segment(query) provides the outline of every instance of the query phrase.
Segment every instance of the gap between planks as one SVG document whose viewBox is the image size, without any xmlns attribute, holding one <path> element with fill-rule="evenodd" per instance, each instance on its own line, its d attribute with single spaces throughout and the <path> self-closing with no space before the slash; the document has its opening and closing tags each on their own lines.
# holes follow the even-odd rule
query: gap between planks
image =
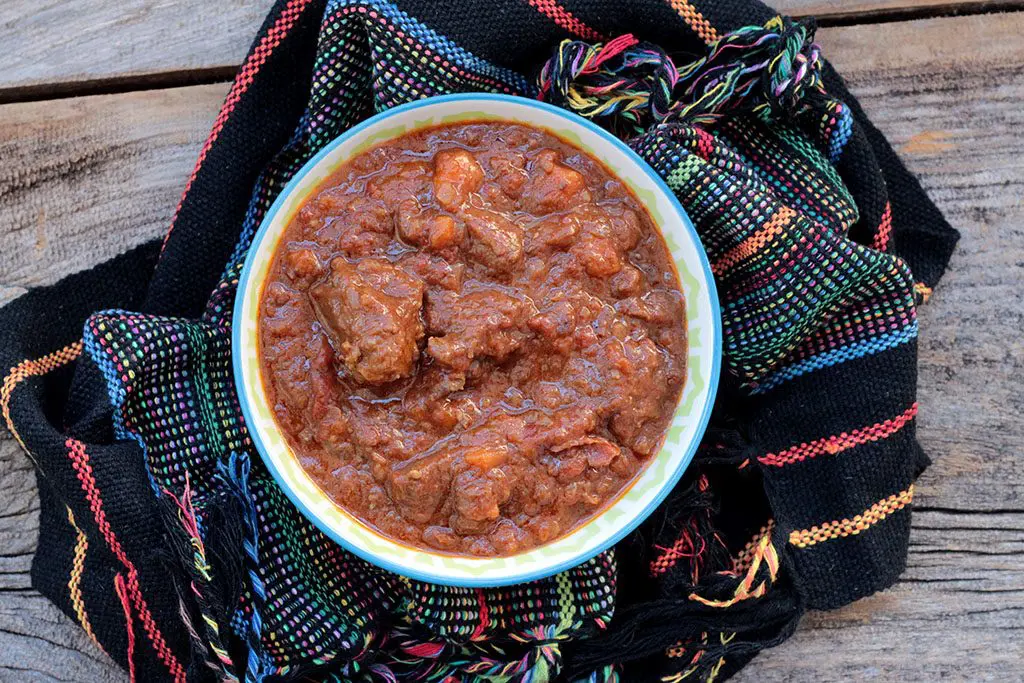
<svg viewBox="0 0 1024 683">
<path fill-rule="evenodd" d="M 72 6 L 54 5 L 53 0 L 12 0 L 0 6 L 0 44 L 8 45 L 9 60 L 0 78 L 0 104 L 128 92 L 213 83 L 231 80 L 270 4 L 270 0 L 247 0 L 219 7 L 196 0 L 186 0 L 173 6 L 153 0 L 127 0 L 121 4 L 103 0 L 80 0 Z M 820 27 L 884 23 L 921 18 L 992 13 L 1024 9 L 1024 0 L 777 0 L 771 3 L 781 12 L 796 17 L 817 16 Z M 112 42 L 107 34 L 116 32 L 118 39 Z M 183 22 L 181 16 L 191 16 L 191 21 Z M 150 45 L 160 45 L 155 52 Z"/>
</svg>

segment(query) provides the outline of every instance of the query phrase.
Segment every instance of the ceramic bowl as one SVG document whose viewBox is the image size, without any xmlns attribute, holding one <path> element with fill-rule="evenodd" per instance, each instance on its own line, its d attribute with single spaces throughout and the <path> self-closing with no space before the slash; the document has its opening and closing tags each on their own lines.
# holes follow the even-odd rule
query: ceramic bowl
<svg viewBox="0 0 1024 683">
<path fill-rule="evenodd" d="M 676 484 L 691 461 L 709 418 L 718 381 L 721 349 L 720 315 L 715 287 L 707 258 L 688 216 L 664 182 L 623 142 L 583 118 L 546 104 L 517 97 L 483 94 L 434 97 L 394 108 L 360 123 L 330 143 L 298 172 L 270 208 L 253 240 L 240 278 L 233 318 L 233 360 L 236 385 L 251 437 L 273 476 L 298 509 L 327 535 L 358 556 L 388 570 L 415 579 L 456 586 L 500 586 L 540 579 L 584 562 L 618 542 L 652 512 Z M 278 426 L 261 377 L 257 319 L 260 299 L 275 249 L 287 224 L 323 181 L 352 158 L 377 145 L 422 128 L 439 125 L 497 120 L 520 123 L 546 130 L 603 162 L 645 205 L 671 251 L 685 298 L 689 344 L 686 381 L 663 446 L 622 495 L 597 516 L 558 540 L 513 556 L 489 558 L 454 556 L 408 546 L 385 537 L 338 506 L 308 477 Z"/>
</svg>

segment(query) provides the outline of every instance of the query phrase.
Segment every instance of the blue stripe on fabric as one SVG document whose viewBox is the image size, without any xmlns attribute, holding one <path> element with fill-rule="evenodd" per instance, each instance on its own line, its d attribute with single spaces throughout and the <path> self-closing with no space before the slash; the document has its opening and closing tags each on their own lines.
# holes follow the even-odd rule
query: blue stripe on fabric
<svg viewBox="0 0 1024 683">
<path fill-rule="evenodd" d="M 89 356 L 98 367 L 107 384 L 107 392 L 113 408 L 112 424 L 114 433 L 119 439 L 136 441 L 142 451 L 144 467 L 150 484 L 158 498 L 163 494 L 155 480 L 149 464 L 148 449 L 140 434 L 127 430 L 124 423 L 123 408 L 127 394 L 115 365 L 96 338 L 87 320 L 83 330 L 83 345 Z M 121 309 L 108 309 L 95 314 L 89 318 L 99 317 L 109 319 L 119 315 L 131 315 L 128 311 Z"/>
<path fill-rule="evenodd" d="M 757 394 L 763 393 L 787 381 L 816 370 L 884 351 L 916 339 L 918 332 L 918 324 L 916 320 L 906 328 L 848 346 L 832 350 L 797 363 L 769 377 L 754 388 L 752 393 Z"/>
<path fill-rule="evenodd" d="M 372 8 L 400 27 L 426 46 L 467 70 L 499 80 L 514 88 L 520 96 L 533 97 L 538 91 L 537 86 L 518 72 L 495 65 L 460 47 L 448 38 L 432 30 L 391 3 L 379 3 Z M 365 0 L 332 0 L 328 5 L 325 12 L 326 17 L 346 7 L 365 5 Z"/>
</svg>

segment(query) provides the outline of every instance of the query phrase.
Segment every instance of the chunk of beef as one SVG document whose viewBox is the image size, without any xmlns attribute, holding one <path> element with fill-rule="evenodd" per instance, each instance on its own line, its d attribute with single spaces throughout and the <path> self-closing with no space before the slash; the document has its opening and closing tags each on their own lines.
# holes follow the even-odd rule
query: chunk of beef
<svg viewBox="0 0 1024 683">
<path fill-rule="evenodd" d="M 638 268 L 626 263 L 620 271 L 611 278 L 610 282 L 612 294 L 617 297 L 628 297 L 633 296 L 640 292 L 644 284 L 644 277 L 642 272 Z"/>
<path fill-rule="evenodd" d="M 474 359 L 484 356 L 501 361 L 517 349 L 530 336 L 525 324 L 535 312 L 535 307 L 528 300 L 512 296 L 498 289 L 488 288 L 461 294 L 450 292 L 431 292 L 427 297 L 426 316 L 428 334 L 427 353 L 442 365 L 465 373 Z"/>
<path fill-rule="evenodd" d="M 546 149 L 538 153 L 534 159 L 530 177 L 523 192 L 524 197 L 523 205 L 526 210 L 538 215 L 565 210 L 576 204 L 585 203 L 591 201 L 591 194 L 587 188 L 584 176 L 578 171 L 562 163 L 560 155 L 556 150 Z"/>
<path fill-rule="evenodd" d="M 373 198 L 325 192 L 317 198 L 317 206 L 326 215 L 308 224 L 305 234 L 307 239 L 336 249 L 353 258 L 367 255 L 384 248 L 391 240 L 394 233 L 394 223 L 391 213 L 383 201 Z"/>
<path fill-rule="evenodd" d="M 282 258 L 285 272 L 295 285 L 301 288 L 307 287 L 322 275 L 323 268 L 317 255 L 312 249 L 302 247 L 290 249 Z"/>
<path fill-rule="evenodd" d="M 473 155 L 467 150 L 456 148 L 440 151 L 435 155 L 433 179 L 434 195 L 439 205 L 447 211 L 455 211 L 468 201 L 470 194 L 479 190 L 484 180 L 484 171 Z"/>
<path fill-rule="evenodd" d="M 517 198 L 521 196 L 523 188 L 528 179 L 528 175 L 525 169 L 525 160 L 521 154 L 511 153 L 505 155 L 491 157 L 490 166 L 500 189 L 510 198 Z"/>
<path fill-rule="evenodd" d="M 422 524 L 430 522 L 437 513 L 444 501 L 448 497 L 451 484 L 451 457 L 428 457 L 421 460 L 413 460 L 391 470 L 388 492 L 405 519 Z"/>
<path fill-rule="evenodd" d="M 422 282 L 383 259 L 369 258 L 354 265 L 340 257 L 332 260 L 327 278 L 310 289 L 310 297 L 318 319 L 323 326 L 336 356 L 345 366 L 352 377 L 358 381 L 371 384 L 379 384 L 410 376 L 419 354 L 418 344 L 425 331 L 420 315 L 425 287 Z"/>
<path fill-rule="evenodd" d="M 500 505 L 509 499 L 510 490 L 504 474 L 499 468 L 484 472 L 472 469 L 462 472 L 456 477 L 452 488 L 455 512 L 460 521 L 479 522 L 493 522 L 500 516 Z M 461 526 L 457 521 L 452 527 Z"/>
<path fill-rule="evenodd" d="M 429 286 L 435 286 L 454 291 L 460 290 L 463 283 L 465 271 L 465 264 L 460 262 L 450 263 L 441 257 L 421 252 L 412 252 L 403 256 L 398 262 L 402 269 L 421 280 Z"/>
<path fill-rule="evenodd" d="M 452 216 L 434 211 L 422 209 L 415 199 L 410 198 L 400 204 L 396 214 L 396 221 L 399 235 L 406 243 L 435 251 L 440 251 L 449 247 L 457 246 L 465 238 L 465 226 Z"/>
<path fill-rule="evenodd" d="M 620 313 L 657 325 L 668 325 L 678 322 L 683 315 L 684 306 L 681 294 L 677 291 L 661 290 L 653 290 L 640 297 L 631 297 L 620 301 L 615 304 L 615 309 Z"/>
<path fill-rule="evenodd" d="M 544 252 L 545 248 L 560 250 L 568 249 L 574 244 L 581 230 L 579 216 L 572 212 L 550 215 L 531 229 L 527 249 L 531 254 Z"/>
<path fill-rule="evenodd" d="M 503 214 L 483 209 L 469 208 L 462 213 L 470 238 L 469 255 L 475 260 L 500 273 L 510 272 L 521 263 L 524 252 L 524 243 L 522 229 Z"/>
<path fill-rule="evenodd" d="M 421 159 L 406 159 L 391 161 L 387 166 L 387 172 L 373 175 L 366 183 L 366 192 L 370 197 L 382 199 L 391 203 L 397 198 L 414 197 L 422 195 L 428 192 L 433 178 L 433 170 L 430 163 Z"/>
<path fill-rule="evenodd" d="M 622 269 L 622 262 L 612 240 L 608 238 L 588 235 L 587 237 L 578 241 L 573 247 L 572 251 L 582 263 L 588 275 L 602 279 L 611 277 Z"/>
</svg>

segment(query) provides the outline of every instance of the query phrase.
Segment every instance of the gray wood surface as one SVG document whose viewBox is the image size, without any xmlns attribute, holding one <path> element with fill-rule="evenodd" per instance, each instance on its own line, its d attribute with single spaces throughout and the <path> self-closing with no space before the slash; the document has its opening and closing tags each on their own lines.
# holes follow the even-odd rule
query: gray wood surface
<svg viewBox="0 0 1024 683">
<path fill-rule="evenodd" d="M 8 0 L 0 4 L 0 40 L 5 60 L 0 73 L 0 102 L 56 92 L 79 94 L 95 87 L 123 88 L 125 84 L 182 83 L 221 77 L 241 61 L 274 0 L 73 0 Z M 817 15 L 823 22 L 848 22 L 880 15 L 919 14 L 923 12 L 984 12 L 996 7 L 1024 6 L 1024 0 L 778 0 L 769 3 L 780 11 L 795 16 Z"/>
<path fill-rule="evenodd" d="M 9 0 L 0 4 L 0 45 L 4 46 L 5 61 L 0 73 L 0 96 L 36 94 L 56 84 L 101 84 L 142 77 L 152 80 L 165 76 L 178 79 L 190 72 L 194 78 L 204 72 L 220 73 L 243 60 L 257 30 L 273 4 L 273 0 L 73 0 Z"/>
<path fill-rule="evenodd" d="M 822 46 L 963 237 L 950 269 L 931 302 L 921 310 L 920 437 L 935 462 L 919 482 L 908 570 L 894 588 L 835 612 L 810 614 L 792 640 L 759 656 L 739 677 L 739 681 L 956 680 L 1024 681 L 1024 394 L 1024 308 L 1019 291 L 1024 280 L 1024 144 L 1017 132 L 1024 128 L 1024 12 L 828 28 L 820 31 Z M 227 85 L 215 84 L 0 106 L 0 301 L 101 260 L 122 249 L 163 232 Z M 38 534 L 38 506 L 30 463 L 5 432 L 0 439 L 0 681 L 122 681 L 126 678 L 75 626 L 29 587 L 28 569 Z M 196 59 L 207 59 L 198 42 L 173 43 Z M 142 20 L 116 24 L 130 42 Z M 0 9 L 0 45 L 8 28 L 7 7 Z M 155 68 L 177 69 L 198 63 L 167 61 Z M 40 79 L 68 78 L 69 67 Z M 919 5 L 880 1 L 844 5 Z M 96 21 L 120 21 L 112 9 Z"/>
</svg>

